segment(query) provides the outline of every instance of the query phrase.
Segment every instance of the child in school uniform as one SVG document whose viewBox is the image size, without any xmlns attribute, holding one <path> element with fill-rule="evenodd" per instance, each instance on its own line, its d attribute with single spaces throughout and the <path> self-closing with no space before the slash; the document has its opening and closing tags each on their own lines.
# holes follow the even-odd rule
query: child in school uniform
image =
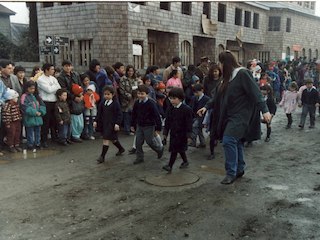
<svg viewBox="0 0 320 240">
<path fill-rule="evenodd" d="M 136 133 L 136 159 L 133 164 L 138 164 L 144 162 L 144 153 L 142 147 L 144 140 L 158 155 L 158 160 L 163 156 L 164 147 L 160 144 L 155 141 L 155 136 L 159 135 L 162 127 L 160 115 L 156 105 L 156 102 L 148 98 L 149 90 L 148 86 L 144 85 L 140 85 L 137 92 L 138 98 L 133 107 L 132 118 L 131 131 Z"/>
<path fill-rule="evenodd" d="M 266 103 L 267 106 L 271 115 L 271 119 L 270 122 L 268 122 L 262 121 L 262 123 L 266 124 L 267 128 L 267 135 L 265 139 L 265 142 L 269 142 L 270 141 L 271 129 L 271 123 L 272 119 L 275 114 L 277 109 L 273 95 L 273 93 L 272 89 L 270 85 L 267 84 L 260 87 L 261 92 L 265 99 Z"/>
<path fill-rule="evenodd" d="M 105 161 L 105 156 L 109 148 L 109 144 L 110 140 L 118 149 L 116 156 L 119 156 L 126 151 L 125 150 L 120 143 L 118 139 L 118 133 L 120 129 L 120 126 L 122 118 L 122 113 L 121 108 L 119 103 L 115 97 L 115 89 L 111 86 L 105 86 L 103 90 L 103 94 L 104 98 L 99 104 L 97 116 L 96 120 L 93 125 L 97 130 L 97 131 L 101 132 L 103 138 L 103 142 L 102 151 L 100 156 L 97 160 L 98 165 Z"/>
<path fill-rule="evenodd" d="M 191 101 L 191 107 L 193 111 L 193 116 L 194 116 L 193 120 L 192 133 L 192 142 L 188 145 L 192 147 L 204 148 L 206 147 L 205 140 L 202 130 L 203 128 L 202 121 L 203 123 L 204 116 L 200 116 L 197 114 L 198 110 L 204 107 L 210 98 L 208 96 L 204 95 L 204 89 L 202 84 L 197 84 L 193 86 L 194 95 Z M 200 143 L 198 146 L 196 145 L 198 135 Z"/>
<path fill-rule="evenodd" d="M 22 117 L 18 101 L 19 95 L 15 90 L 11 89 L 7 89 L 7 91 L 3 97 L 7 100 L 2 108 L 2 121 L 6 129 L 6 140 L 7 138 L 6 144 L 7 144 L 9 148 L 9 152 L 13 153 L 18 152 L 16 151 L 21 152 L 22 150 L 20 146 L 21 125 Z"/>
<path fill-rule="evenodd" d="M 166 139 L 170 131 L 170 141 L 169 150 L 171 153 L 169 163 L 162 168 L 170 173 L 174 164 L 178 154 L 179 153 L 183 161 L 179 168 L 184 168 L 188 167 L 189 163 L 187 159 L 186 153 L 188 146 L 188 140 L 191 141 L 192 130 L 193 114 L 192 110 L 190 107 L 183 103 L 184 98 L 184 94 L 183 89 L 179 88 L 174 88 L 169 92 L 168 96 L 172 105 L 168 110 L 163 133 L 164 139 L 164 143 L 166 143 Z"/>
<path fill-rule="evenodd" d="M 290 129 L 293 121 L 292 118 L 292 114 L 296 109 L 298 105 L 299 95 L 297 91 L 298 91 L 298 86 L 296 82 L 291 82 L 288 88 L 289 89 L 284 92 L 281 102 L 279 104 L 280 107 L 283 107 L 287 117 L 288 122 L 287 123 L 286 129 Z"/>
<path fill-rule="evenodd" d="M 302 91 L 301 98 L 301 104 L 298 106 L 301 107 L 302 105 L 302 112 L 299 126 L 300 130 L 304 128 L 305 121 L 308 114 L 309 112 L 310 118 L 310 124 L 309 128 L 314 128 L 315 126 L 315 113 L 316 109 L 319 105 L 319 95 L 318 91 L 314 88 L 312 79 L 306 79 L 305 82 L 306 88 Z"/>
<path fill-rule="evenodd" d="M 68 146 L 68 144 L 67 140 L 69 136 L 70 132 L 71 115 L 70 112 L 69 105 L 67 101 L 67 90 L 65 89 L 58 89 L 56 93 L 57 99 L 57 103 L 56 101 L 54 109 L 55 111 L 55 115 L 56 121 L 58 125 L 58 143 L 64 146 Z"/>
</svg>

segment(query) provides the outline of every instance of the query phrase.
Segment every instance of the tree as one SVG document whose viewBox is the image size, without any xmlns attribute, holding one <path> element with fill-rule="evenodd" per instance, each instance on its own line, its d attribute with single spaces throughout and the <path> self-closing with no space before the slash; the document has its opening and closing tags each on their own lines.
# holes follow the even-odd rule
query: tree
<svg viewBox="0 0 320 240">
<path fill-rule="evenodd" d="M 9 39 L 1 33 L 0 34 L 0 59 L 9 59 L 11 58 L 12 48 L 13 50 L 13 45 Z"/>
</svg>

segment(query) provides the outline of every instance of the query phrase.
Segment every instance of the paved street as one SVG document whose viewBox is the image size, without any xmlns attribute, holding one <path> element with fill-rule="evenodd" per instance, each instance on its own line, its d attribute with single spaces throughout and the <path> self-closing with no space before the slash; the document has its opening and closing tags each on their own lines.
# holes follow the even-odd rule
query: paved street
<svg viewBox="0 0 320 240">
<path fill-rule="evenodd" d="M 245 150 L 248 166 L 245 176 L 240 180 L 229 186 L 219 184 L 225 174 L 221 146 L 218 147 L 216 161 L 205 161 L 208 151 L 191 148 L 188 152 L 191 167 L 186 170 L 179 170 L 180 158 L 176 163 L 172 175 L 183 176 L 185 172 L 198 176 L 199 180 L 193 184 L 177 187 L 160 187 L 146 183 L 146 178 L 167 176 L 160 168 L 168 160 L 169 152 L 165 153 L 163 160 L 157 160 L 155 154 L 146 146 L 146 163 L 136 166 L 132 165 L 135 156 L 125 154 L 120 157 L 114 157 L 116 150 L 113 145 L 107 156 L 107 163 L 98 166 L 95 161 L 100 152 L 101 144 L 100 140 L 90 141 L 63 148 L 59 147 L 34 154 L 29 153 L 25 160 L 21 155 L 10 158 L 8 154 L 0 160 L 0 239 L 32 239 L 36 240 L 59 239 L 103 239 L 107 240 L 116 239 L 138 240 L 159 239 L 171 240 L 178 239 L 192 239 L 197 240 L 220 239 L 320 239 L 319 208 L 320 200 L 319 121 L 317 116 L 316 129 L 298 130 L 297 123 L 299 115 L 294 115 L 294 125 L 292 130 L 284 130 L 286 122 L 282 109 L 278 109 L 273 125 L 273 131 L 269 144 L 262 141 L 255 142 L 253 147 Z M 132 136 L 121 136 L 120 138 L 128 150 L 131 146 Z"/>
</svg>

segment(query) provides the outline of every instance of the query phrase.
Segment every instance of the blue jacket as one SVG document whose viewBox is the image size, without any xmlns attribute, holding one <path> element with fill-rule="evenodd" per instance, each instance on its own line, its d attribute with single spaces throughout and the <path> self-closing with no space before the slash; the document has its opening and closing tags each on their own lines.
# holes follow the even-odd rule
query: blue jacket
<svg viewBox="0 0 320 240">
<path fill-rule="evenodd" d="M 24 93 L 21 97 L 21 107 L 23 114 L 23 123 L 25 127 L 32 127 L 39 126 L 43 125 L 43 121 L 42 118 L 46 113 L 46 107 L 43 101 L 38 101 L 34 95 L 32 94 Z M 36 114 L 37 112 L 41 112 L 41 116 L 37 116 Z"/>
</svg>

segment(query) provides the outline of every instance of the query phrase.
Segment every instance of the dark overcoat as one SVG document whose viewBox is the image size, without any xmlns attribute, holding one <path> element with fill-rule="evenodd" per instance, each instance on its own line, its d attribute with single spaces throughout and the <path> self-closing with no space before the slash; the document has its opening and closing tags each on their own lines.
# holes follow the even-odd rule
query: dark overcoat
<svg viewBox="0 0 320 240">
<path fill-rule="evenodd" d="M 211 129 L 215 130 L 215 135 L 218 139 L 222 139 L 223 136 L 229 136 L 234 137 L 243 141 L 252 141 L 260 139 L 261 135 L 260 112 L 265 113 L 269 111 L 258 86 L 254 80 L 250 71 L 244 68 L 239 68 L 234 70 L 233 76 L 229 81 L 228 86 L 224 93 L 219 92 L 220 88 L 216 88 L 214 96 L 206 105 L 207 110 L 214 107 L 214 114 Z"/>
<path fill-rule="evenodd" d="M 191 108 L 184 104 L 180 104 L 182 105 L 178 108 L 171 106 L 169 108 L 166 115 L 165 125 L 163 135 L 166 136 L 170 133 L 170 139 L 169 152 L 183 152 L 187 150 L 188 144 L 188 138 L 191 138 L 192 129 L 193 113 Z"/>
<path fill-rule="evenodd" d="M 117 100 L 113 100 L 111 104 L 109 106 L 106 102 L 106 100 L 102 100 L 104 101 L 101 101 L 98 108 L 97 119 L 97 131 L 100 131 L 103 137 L 103 139 L 108 140 L 118 140 L 117 131 L 114 130 L 115 123 L 116 124 L 120 126 L 122 118 L 122 113 L 119 102 Z"/>
</svg>

